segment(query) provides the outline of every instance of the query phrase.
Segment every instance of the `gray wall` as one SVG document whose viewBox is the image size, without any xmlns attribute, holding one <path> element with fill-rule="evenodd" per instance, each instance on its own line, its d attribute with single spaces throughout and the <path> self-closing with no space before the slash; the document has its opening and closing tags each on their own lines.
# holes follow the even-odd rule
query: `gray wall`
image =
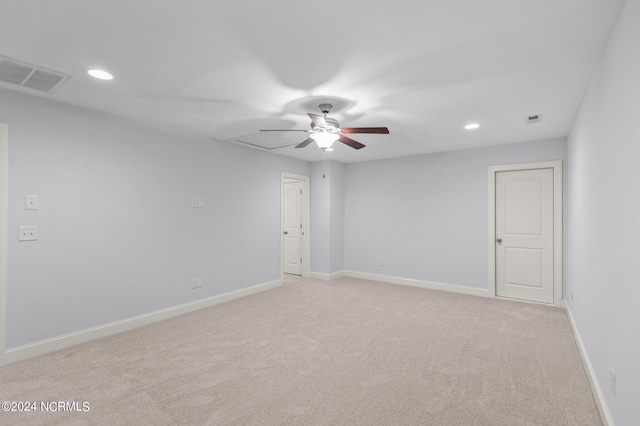
<svg viewBox="0 0 640 426">
<path fill-rule="evenodd" d="M 326 165 L 321 162 L 311 163 L 310 189 L 311 199 L 311 271 L 328 274 L 344 270 L 344 184 L 345 165 L 334 161 L 326 161 Z"/>
<path fill-rule="evenodd" d="M 489 166 L 506 164 L 565 159 L 566 143 L 565 139 L 556 139 L 386 160 L 348 164 L 346 168 L 345 211 L 345 269 L 355 271 L 479 288 L 487 288 L 488 260 L 487 254 L 488 220 L 487 182 Z M 379 266 L 379 259 L 384 259 L 384 267 Z"/>
<path fill-rule="evenodd" d="M 330 207 L 329 203 L 330 191 L 330 178 L 327 174 L 322 162 L 315 162 L 310 164 L 310 213 L 311 241 L 310 250 L 311 272 L 330 273 Z"/>
<path fill-rule="evenodd" d="M 280 279 L 280 173 L 284 171 L 309 175 L 309 163 L 222 143 L 169 134 L 101 113 L 7 91 L 0 91 L 0 121 L 9 124 L 9 155 L 7 349 L 219 294 Z M 37 242 L 17 242 L 17 226 L 38 225 L 40 236 Z M 24 211 L 25 194 L 39 195 L 39 211 Z M 204 276 L 204 289 L 191 290 L 189 279 L 194 276 Z M 204 196 L 206 208 L 191 209 L 191 197 Z"/>
<path fill-rule="evenodd" d="M 588 90 L 568 140 L 569 176 L 568 253 L 566 274 L 567 290 L 574 290 L 574 301 L 566 297 L 613 417 L 617 425 L 640 425 L 640 148 L 640 130 L 637 125 L 640 112 L 640 56 L 637 51 L 640 38 L 640 2 L 636 0 L 626 2 L 599 64 L 594 73 Z M 617 397 L 612 394 L 609 382 L 612 367 L 617 375 Z"/>
<path fill-rule="evenodd" d="M 344 244 L 345 224 L 344 220 L 345 210 L 345 164 L 336 162 L 330 162 L 330 195 L 329 199 L 331 223 L 330 232 L 330 273 L 344 271 Z"/>
</svg>

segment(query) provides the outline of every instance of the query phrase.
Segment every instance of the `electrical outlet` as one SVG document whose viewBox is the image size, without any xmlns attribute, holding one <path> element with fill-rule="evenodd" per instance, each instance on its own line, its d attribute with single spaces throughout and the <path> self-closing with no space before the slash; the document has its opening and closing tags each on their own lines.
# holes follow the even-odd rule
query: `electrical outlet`
<svg viewBox="0 0 640 426">
<path fill-rule="evenodd" d="M 610 378 L 611 390 L 614 397 L 616 397 L 616 374 L 614 370 L 612 368 L 610 371 Z"/>
<path fill-rule="evenodd" d="M 197 208 L 198 206 L 198 197 L 193 197 L 191 201 L 191 207 L 193 208 Z"/>
<path fill-rule="evenodd" d="M 196 277 L 191 279 L 191 287 L 192 289 L 201 288 L 203 287 L 203 277 Z"/>
<path fill-rule="evenodd" d="M 38 226 L 22 226 L 18 228 L 18 241 L 34 241 L 38 240 Z"/>
<path fill-rule="evenodd" d="M 380 258 L 379 261 L 379 265 L 380 267 L 384 267 L 384 259 Z"/>
</svg>

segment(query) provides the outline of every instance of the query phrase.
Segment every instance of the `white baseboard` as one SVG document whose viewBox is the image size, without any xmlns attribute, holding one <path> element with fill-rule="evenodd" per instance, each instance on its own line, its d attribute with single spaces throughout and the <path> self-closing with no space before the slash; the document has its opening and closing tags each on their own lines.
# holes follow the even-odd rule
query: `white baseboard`
<svg viewBox="0 0 640 426">
<path fill-rule="evenodd" d="M 3 363 L 7 364 L 23 360 L 40 355 L 53 352 L 93 340 L 122 332 L 191 312 L 275 288 L 282 286 L 282 281 L 277 280 L 234 291 L 192 302 L 130 318 L 91 328 L 18 347 L 5 350 Z"/>
<path fill-rule="evenodd" d="M 376 274 L 346 270 L 343 275 L 346 277 L 350 277 L 388 283 L 393 284 L 409 286 L 457 293 L 483 297 L 489 297 L 490 295 L 488 290 L 457 285 L 434 282 L 388 276 Z"/>
<path fill-rule="evenodd" d="M 327 281 L 330 281 L 338 279 L 344 277 L 344 271 L 340 271 L 329 274 L 327 273 L 314 272 L 310 272 L 309 277 L 312 278 L 319 279 Z"/>
<path fill-rule="evenodd" d="M 565 300 L 563 300 L 564 309 L 567 313 L 571 327 L 573 331 L 579 350 L 595 399 L 599 411 L 604 425 L 607 426 L 614 426 L 614 422 L 594 369 L 587 352 L 569 306 Z"/>
</svg>

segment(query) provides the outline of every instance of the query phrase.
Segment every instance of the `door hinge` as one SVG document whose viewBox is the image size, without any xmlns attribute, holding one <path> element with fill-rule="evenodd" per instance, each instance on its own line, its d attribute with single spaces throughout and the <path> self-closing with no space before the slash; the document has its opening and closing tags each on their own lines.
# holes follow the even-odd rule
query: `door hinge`
<svg viewBox="0 0 640 426">
<path fill-rule="evenodd" d="M 302 229 L 302 224 L 300 224 L 300 229 Z"/>
<path fill-rule="evenodd" d="M 301 259 L 300 257 L 300 263 L 304 262 L 303 261 L 302 257 Z"/>
<path fill-rule="evenodd" d="M 302 189 L 300 189 L 300 193 L 302 196 L 303 191 L 302 193 Z"/>
</svg>

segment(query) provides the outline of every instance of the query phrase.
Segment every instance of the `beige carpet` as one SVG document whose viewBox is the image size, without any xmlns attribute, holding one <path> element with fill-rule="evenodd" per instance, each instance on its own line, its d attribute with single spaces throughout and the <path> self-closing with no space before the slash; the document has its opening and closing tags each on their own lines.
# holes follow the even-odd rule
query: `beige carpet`
<svg viewBox="0 0 640 426">
<path fill-rule="evenodd" d="M 600 425 L 601 422 L 565 312 L 556 308 L 349 279 L 330 282 L 289 277 L 283 287 L 65 350 L 0 368 L 0 401 L 64 401 L 89 402 L 89 412 L 0 412 L 0 424 L 197 425 Z"/>
</svg>

